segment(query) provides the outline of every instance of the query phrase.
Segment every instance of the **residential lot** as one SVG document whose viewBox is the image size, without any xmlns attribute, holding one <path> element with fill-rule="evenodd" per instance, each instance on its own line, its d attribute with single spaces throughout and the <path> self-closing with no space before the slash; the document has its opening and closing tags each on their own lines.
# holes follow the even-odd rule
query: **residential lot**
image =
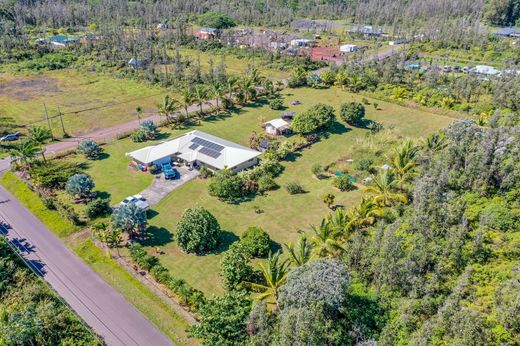
<svg viewBox="0 0 520 346">
<path fill-rule="evenodd" d="M 335 204 L 348 207 L 359 201 L 364 186 L 357 184 L 358 189 L 350 192 L 341 192 L 331 186 L 331 179 L 315 179 L 310 170 L 314 163 L 325 165 L 338 161 L 342 165 L 349 165 L 344 161 L 350 157 L 355 161 L 364 157 L 375 144 L 367 135 L 369 130 L 351 127 L 339 121 L 328 137 L 299 153 L 291 160 L 283 163 L 286 170 L 276 180 L 280 188 L 267 194 L 239 204 L 228 204 L 208 195 L 207 180 L 195 179 L 176 189 L 154 207 L 150 214 L 151 238 L 146 244 L 154 251 L 158 246 L 163 253 L 159 256 L 163 264 L 175 275 L 186 280 L 194 287 L 210 294 L 223 292 L 218 274 L 221 254 L 248 226 L 259 226 L 265 229 L 278 245 L 295 240 L 299 231 L 308 231 L 311 224 L 317 224 L 328 209 L 321 200 L 324 193 L 333 193 L 336 197 Z M 125 157 L 125 153 L 145 146 L 151 143 L 134 143 L 126 139 L 105 146 L 106 158 L 90 162 L 86 172 L 94 178 L 97 189 L 110 195 L 114 203 L 143 190 L 149 186 L 153 178 L 151 174 L 128 169 L 129 158 Z M 177 221 L 184 210 L 195 205 L 203 206 L 216 216 L 226 233 L 226 240 L 219 250 L 212 254 L 204 256 L 189 255 L 182 252 L 174 243 L 172 239 Z M 264 104 L 253 104 L 227 114 L 211 116 L 198 124 L 172 131 L 163 129 L 162 141 L 167 135 L 176 135 L 195 129 L 247 146 L 252 131 L 262 132 L 261 123 L 279 116 L 281 111 L 274 111 Z M 453 118 L 384 102 L 369 99 L 369 103 L 378 102 L 378 108 L 367 105 L 367 118 L 382 123 L 387 129 L 380 137 L 380 142 L 387 138 L 410 137 L 422 137 L 449 124 Z M 301 111 L 318 102 L 330 104 L 337 110 L 342 102 L 361 101 L 362 96 L 351 94 L 336 88 L 319 90 L 303 88 L 285 90 L 283 94 L 286 111 Z M 298 181 L 308 192 L 298 195 L 289 195 L 283 187 L 290 181 Z M 295 99 L 303 103 L 297 106 L 288 106 Z M 385 157 L 381 157 L 376 164 L 383 164 Z M 258 214 L 254 209 L 263 211 Z"/>
</svg>

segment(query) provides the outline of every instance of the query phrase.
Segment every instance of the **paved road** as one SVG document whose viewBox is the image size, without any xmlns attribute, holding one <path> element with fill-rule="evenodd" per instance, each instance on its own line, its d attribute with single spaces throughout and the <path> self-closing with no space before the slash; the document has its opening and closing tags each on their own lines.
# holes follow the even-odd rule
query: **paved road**
<svg viewBox="0 0 520 346">
<path fill-rule="evenodd" d="M 108 345 L 148 345 L 152 346 L 173 345 L 158 329 L 139 312 L 118 292 L 100 277 L 97 273 L 70 250 L 28 210 L 22 205 L 8 192 L 0 185 L 0 231 L 6 234 L 8 239 L 22 250 L 25 258 L 78 314 L 83 320 L 102 336 Z M 5 166 L 4 161 L 0 166 Z"/>
</svg>

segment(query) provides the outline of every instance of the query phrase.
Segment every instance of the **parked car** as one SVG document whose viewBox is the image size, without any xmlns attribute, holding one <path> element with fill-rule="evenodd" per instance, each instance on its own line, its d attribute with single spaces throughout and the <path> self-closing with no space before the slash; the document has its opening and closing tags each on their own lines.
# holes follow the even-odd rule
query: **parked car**
<svg viewBox="0 0 520 346">
<path fill-rule="evenodd" d="M 146 200 L 142 195 L 138 194 L 135 194 L 137 195 L 130 196 L 124 199 L 119 205 L 120 206 L 131 204 L 135 204 L 138 208 L 145 210 L 149 210 L 150 206 L 146 201 Z"/>
<path fill-rule="evenodd" d="M 18 131 L 17 133 L 9 134 L 0 138 L 0 142 L 14 141 L 19 139 L 20 134 Z"/>
</svg>

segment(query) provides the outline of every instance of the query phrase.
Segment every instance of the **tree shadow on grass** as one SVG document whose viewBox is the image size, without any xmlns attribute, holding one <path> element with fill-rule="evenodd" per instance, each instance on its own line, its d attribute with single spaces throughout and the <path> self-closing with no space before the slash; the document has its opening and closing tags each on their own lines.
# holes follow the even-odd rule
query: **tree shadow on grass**
<svg viewBox="0 0 520 346">
<path fill-rule="evenodd" d="M 228 250 L 231 245 L 235 242 L 239 240 L 239 237 L 233 233 L 225 230 L 222 230 L 221 235 L 219 240 L 219 244 L 217 248 L 210 252 L 210 254 L 220 254 Z"/>
<path fill-rule="evenodd" d="M 327 132 L 324 133 L 326 138 L 330 134 L 343 134 L 351 131 L 351 129 L 347 127 L 343 124 L 336 121 L 332 124 L 332 125 Z"/>
<path fill-rule="evenodd" d="M 293 162 L 297 160 L 298 158 L 302 156 L 303 155 L 299 152 L 292 152 L 283 160 L 289 162 Z"/>
<path fill-rule="evenodd" d="M 111 155 L 105 152 L 103 152 L 94 160 L 97 161 L 101 161 L 109 158 L 110 156 Z"/>
<path fill-rule="evenodd" d="M 150 226 L 148 229 L 148 236 L 145 240 L 141 241 L 144 246 L 160 246 L 168 244 L 173 241 L 173 235 L 170 231 L 163 227 Z"/>
<path fill-rule="evenodd" d="M 155 217 L 159 214 L 158 212 L 152 209 L 148 209 L 150 210 L 147 210 L 147 217 L 149 220 L 154 218 Z"/>
<path fill-rule="evenodd" d="M 282 245 L 276 242 L 271 239 L 270 242 L 270 250 L 273 254 L 279 251 L 282 251 Z"/>
<path fill-rule="evenodd" d="M 155 138 L 155 140 L 164 140 L 170 137 L 171 135 L 171 134 L 163 132 L 159 133 Z"/>
</svg>

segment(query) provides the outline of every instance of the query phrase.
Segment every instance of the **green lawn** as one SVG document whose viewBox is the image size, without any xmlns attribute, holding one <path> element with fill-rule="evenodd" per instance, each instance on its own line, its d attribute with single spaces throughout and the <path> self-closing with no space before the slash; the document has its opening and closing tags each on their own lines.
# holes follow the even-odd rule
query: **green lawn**
<svg viewBox="0 0 520 346">
<path fill-rule="evenodd" d="M 63 118 L 66 131 L 72 135 L 78 135 L 136 118 L 135 107 L 141 105 L 144 114 L 155 112 L 163 96 L 168 92 L 164 89 L 150 86 L 145 83 L 124 79 L 113 78 L 94 73 L 80 72 L 70 69 L 22 74 L 0 73 L 0 116 L 12 116 L 20 125 L 40 121 L 40 125 L 46 125 L 44 103 L 46 104 L 50 116 L 56 116 L 58 108 L 65 114 Z M 55 136 L 63 135 L 59 118 L 53 118 L 51 123 Z M 88 111 L 75 114 L 65 113 L 88 109 Z"/>
<path fill-rule="evenodd" d="M 117 290 L 177 345 L 198 345 L 197 340 L 189 339 L 186 332 L 188 325 L 186 321 L 174 311 L 174 309 L 164 302 L 158 296 L 130 274 L 114 260 L 105 254 L 87 237 L 79 237 L 65 238 L 73 232 L 79 230 L 61 217 L 59 213 L 46 209 L 38 196 L 33 192 L 13 173 L 8 172 L 0 179 L 0 183 L 45 224 L 51 231 L 64 240 L 71 249 L 88 264 L 102 277 Z"/>
<path fill-rule="evenodd" d="M 207 293 L 223 293 L 218 275 L 221 253 L 201 256 L 183 254 L 172 241 L 172 233 L 180 216 L 185 209 L 198 204 L 207 208 L 217 217 L 229 240 L 235 239 L 250 225 L 262 226 L 278 244 L 293 241 L 300 231 L 308 231 L 309 225 L 318 223 L 328 210 L 322 201 L 322 195 L 329 192 L 336 195 L 336 203 L 348 207 L 359 201 L 363 188 L 350 192 L 340 192 L 332 187 L 330 179 L 318 180 L 312 176 L 310 169 L 314 163 L 326 164 L 351 157 L 355 160 L 362 158 L 371 142 L 366 138 L 367 130 L 349 127 L 339 122 L 330 136 L 302 152 L 294 161 L 285 163 L 285 171 L 276 181 L 282 188 L 238 205 L 225 204 L 207 194 L 207 181 L 201 180 L 191 181 L 169 195 L 154 208 L 155 212 L 150 220 L 154 236 L 149 245 L 161 247 L 165 254 L 161 255 L 161 261 L 175 275 L 185 279 L 193 286 Z M 146 181 L 140 178 L 150 174 L 127 171 L 125 167 L 129 160 L 123 154 L 147 144 L 134 144 L 128 139 L 106 146 L 106 151 L 110 156 L 104 160 L 93 161 L 88 171 L 93 177 L 97 185 L 114 196 L 122 197 L 140 191 L 146 187 Z M 411 137 L 421 137 L 449 124 L 454 119 L 424 111 L 404 107 L 377 100 L 379 106 L 377 110 L 371 105 L 367 105 L 367 118 L 382 122 L 392 136 Z M 277 117 L 281 111 L 274 111 L 265 105 L 252 105 L 241 109 L 227 116 L 215 116 L 197 125 L 179 130 L 166 132 L 176 134 L 194 129 L 198 129 L 247 146 L 251 131 L 261 131 L 261 122 Z M 338 111 L 340 103 L 353 100 L 361 101 L 361 96 L 348 93 L 335 88 L 319 90 L 304 88 L 284 90 L 286 105 L 297 98 L 303 105 L 287 107 L 292 111 L 301 111 L 318 102 L 332 104 Z M 299 181 L 308 192 L 302 195 L 290 196 L 283 187 L 290 181 Z M 113 175 L 113 166 L 119 167 L 121 174 Z M 260 214 L 254 212 L 256 206 L 264 212 Z M 134 179 L 140 179 L 137 184 Z"/>
</svg>

